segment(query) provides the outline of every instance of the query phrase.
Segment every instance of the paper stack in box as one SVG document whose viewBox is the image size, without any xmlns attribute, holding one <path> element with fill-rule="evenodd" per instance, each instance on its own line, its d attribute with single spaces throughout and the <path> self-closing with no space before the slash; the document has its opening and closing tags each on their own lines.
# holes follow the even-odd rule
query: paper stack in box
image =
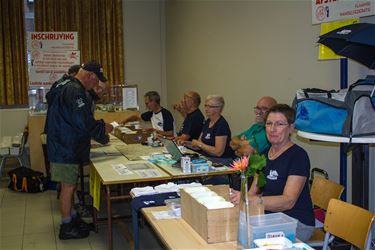
<svg viewBox="0 0 375 250">
<path fill-rule="evenodd" d="M 239 213 L 238 207 L 234 207 L 232 203 L 229 202 L 230 199 L 229 194 L 229 185 L 217 185 L 215 186 L 184 188 L 181 192 L 181 206 L 182 218 L 204 239 L 209 243 L 216 243 L 236 240 L 237 236 L 238 215 Z"/>
</svg>

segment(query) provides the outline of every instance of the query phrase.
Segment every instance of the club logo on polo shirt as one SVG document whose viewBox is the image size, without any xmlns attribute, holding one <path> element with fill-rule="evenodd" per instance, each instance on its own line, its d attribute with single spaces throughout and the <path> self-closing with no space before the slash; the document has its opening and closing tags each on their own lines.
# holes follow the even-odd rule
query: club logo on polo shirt
<svg viewBox="0 0 375 250">
<path fill-rule="evenodd" d="M 205 137 L 205 139 L 209 140 L 211 136 L 210 133 L 207 133 Z"/>
<path fill-rule="evenodd" d="M 80 108 L 84 106 L 85 104 L 82 98 L 77 99 L 76 101 L 78 108 Z"/>
<path fill-rule="evenodd" d="M 272 180 L 277 180 L 278 176 L 278 174 L 276 170 L 270 170 L 269 174 L 267 175 L 267 179 Z"/>
</svg>

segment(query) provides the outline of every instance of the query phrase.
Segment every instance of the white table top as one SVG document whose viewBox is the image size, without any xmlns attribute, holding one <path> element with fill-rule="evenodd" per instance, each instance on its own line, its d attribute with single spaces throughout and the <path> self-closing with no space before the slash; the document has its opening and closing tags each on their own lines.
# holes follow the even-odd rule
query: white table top
<svg viewBox="0 0 375 250">
<path fill-rule="evenodd" d="M 350 138 L 349 137 L 335 136 L 331 135 L 319 134 L 301 131 L 298 131 L 297 134 L 298 136 L 309 139 L 314 140 L 329 142 L 348 143 L 350 142 Z M 369 136 L 365 137 L 353 137 L 351 140 L 351 143 L 360 143 L 371 144 L 375 144 L 375 136 Z"/>
</svg>

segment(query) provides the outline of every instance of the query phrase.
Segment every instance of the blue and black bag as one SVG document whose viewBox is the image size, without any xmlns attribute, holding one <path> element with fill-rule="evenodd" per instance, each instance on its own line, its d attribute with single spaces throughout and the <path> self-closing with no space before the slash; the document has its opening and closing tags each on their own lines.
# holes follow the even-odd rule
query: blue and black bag
<svg viewBox="0 0 375 250">
<path fill-rule="evenodd" d="M 348 115 L 348 111 L 344 102 L 347 91 L 346 90 L 338 91 L 330 90 L 330 91 L 319 89 L 301 89 L 297 91 L 293 106 L 294 106 L 296 113 L 296 119 L 295 123 L 296 129 L 303 131 L 322 134 L 335 135 L 342 135 L 345 122 Z"/>
<path fill-rule="evenodd" d="M 323 134 L 350 137 L 355 137 L 375 135 L 375 98 L 374 94 L 375 88 L 375 76 L 367 76 L 366 79 L 361 79 L 354 83 L 349 88 L 336 91 L 331 89 L 330 91 L 319 89 L 301 89 L 297 91 L 293 106 L 296 112 L 296 120 L 295 125 L 297 129 L 302 131 Z"/>
</svg>

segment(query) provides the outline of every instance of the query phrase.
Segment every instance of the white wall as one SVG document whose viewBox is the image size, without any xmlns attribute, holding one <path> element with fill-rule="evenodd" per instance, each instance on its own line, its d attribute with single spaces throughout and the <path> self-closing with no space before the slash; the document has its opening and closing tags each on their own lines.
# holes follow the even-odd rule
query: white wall
<svg viewBox="0 0 375 250">
<path fill-rule="evenodd" d="M 167 75 L 168 101 L 169 106 L 178 101 L 185 91 L 191 89 L 200 93 L 203 97 L 215 93 L 223 95 L 227 104 L 223 113 L 228 121 L 234 134 L 246 129 L 254 120 L 252 108 L 260 97 L 266 95 L 274 96 L 280 103 L 291 103 L 297 89 L 311 87 L 327 89 L 338 89 L 340 85 L 339 78 L 340 65 L 338 60 L 332 61 L 317 61 L 318 50 L 317 43 L 320 26 L 311 24 L 311 1 L 253 1 L 169 1 L 166 6 Z M 338 144 L 311 142 L 300 139 L 297 143 L 303 146 L 309 153 L 312 166 L 326 169 L 329 173 L 331 179 L 339 181 L 339 155 Z M 365 75 L 365 68 L 349 61 L 349 83 Z"/>
<path fill-rule="evenodd" d="M 166 106 L 167 100 L 166 92 L 165 69 L 165 57 L 164 52 L 165 40 L 165 26 L 164 5 L 162 1 L 132 0 L 124 0 L 123 4 L 124 22 L 125 30 L 124 34 L 125 48 L 125 76 L 127 84 L 137 84 L 139 89 L 138 94 L 139 102 L 141 110 L 144 111 L 145 109 L 143 97 L 146 92 L 153 90 L 158 91 L 162 98 L 162 104 Z"/>
<path fill-rule="evenodd" d="M 23 132 L 25 125 L 26 127 L 28 116 L 28 112 L 29 110 L 25 108 L 21 109 L 22 108 L 16 109 L 0 109 L 0 141 L 3 136 L 12 136 L 17 135 Z"/>
</svg>

